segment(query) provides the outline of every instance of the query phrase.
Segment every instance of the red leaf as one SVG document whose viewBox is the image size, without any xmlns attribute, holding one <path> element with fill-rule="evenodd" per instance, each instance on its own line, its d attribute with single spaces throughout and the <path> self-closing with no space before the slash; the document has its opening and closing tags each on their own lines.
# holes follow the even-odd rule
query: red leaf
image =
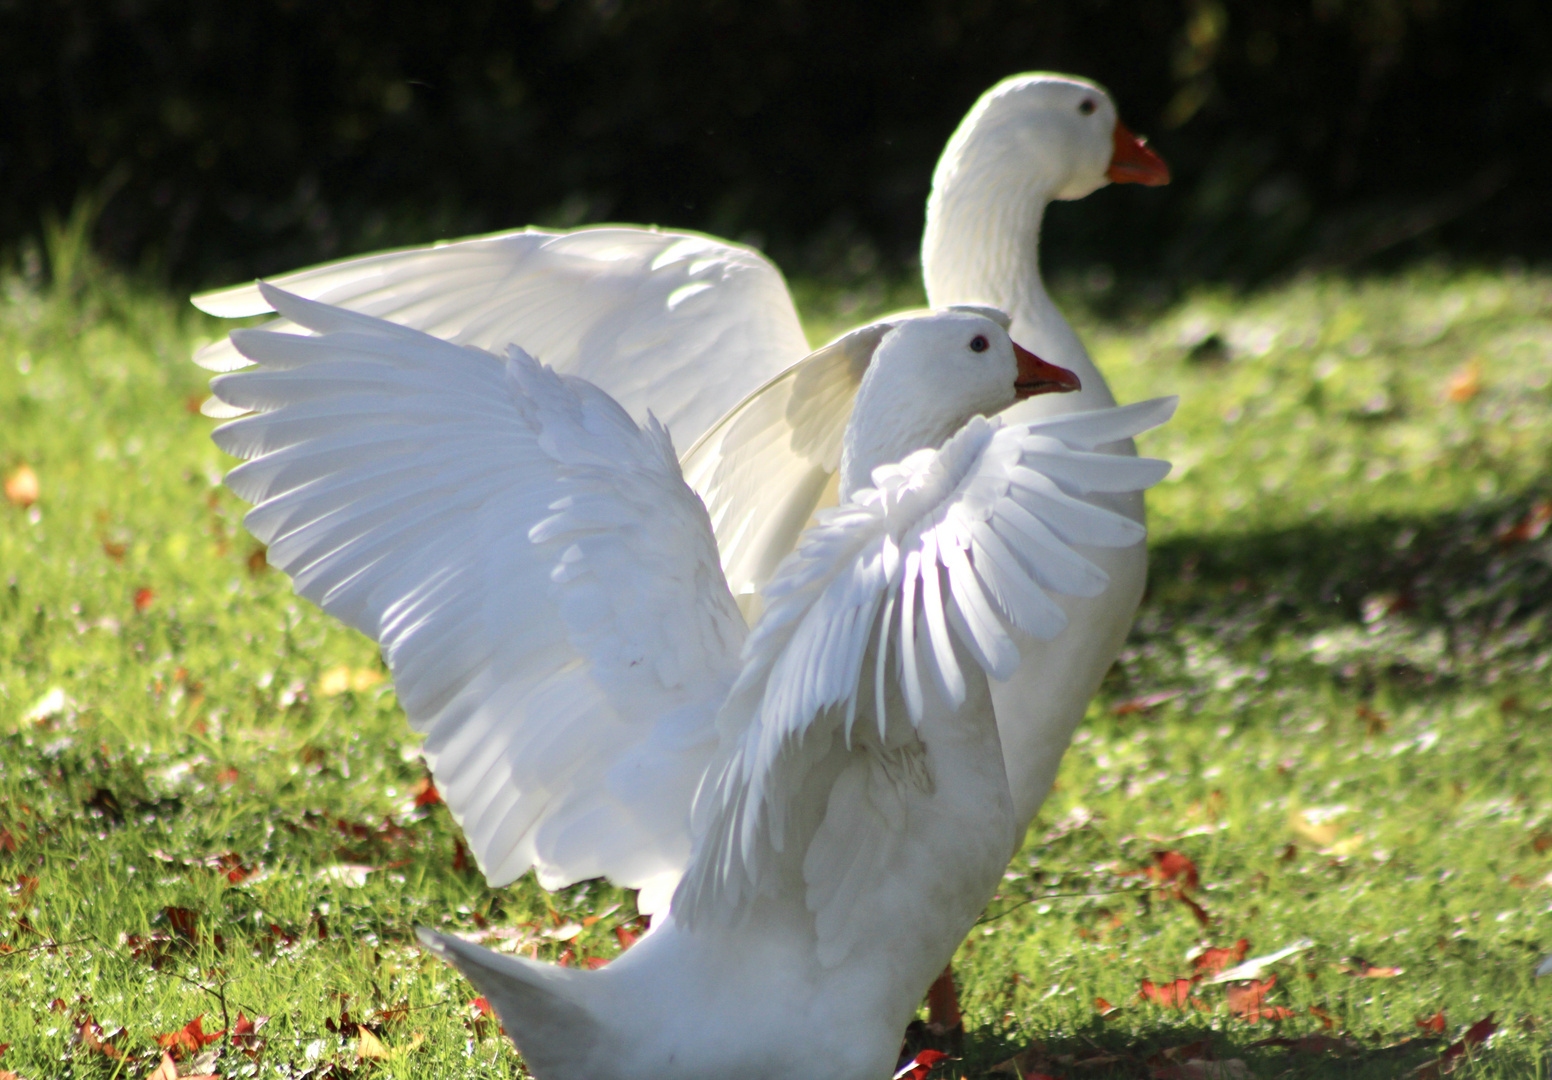
<svg viewBox="0 0 1552 1080">
<path fill-rule="evenodd" d="M 1244 960 L 1248 952 L 1249 942 L 1247 938 L 1242 938 L 1229 947 L 1212 947 L 1205 949 L 1191 961 L 1197 973 L 1205 975 L 1215 974 Z"/>
<path fill-rule="evenodd" d="M 937 1065 L 944 1060 L 948 1059 L 949 1055 L 937 1050 L 928 1049 L 921 1051 L 909 1062 L 898 1070 L 894 1075 L 893 1080 L 921 1080 Z"/>
<path fill-rule="evenodd" d="M 175 934 L 191 942 L 197 943 L 199 939 L 198 921 L 200 912 L 186 908 L 169 906 L 163 909 L 163 913 L 166 917 Z"/>
<path fill-rule="evenodd" d="M 1205 1004 L 1190 995 L 1194 980 L 1179 978 L 1172 982 L 1155 984 L 1150 980 L 1145 979 L 1141 981 L 1138 999 L 1152 1002 L 1165 1008 L 1184 1009 L 1188 1003 L 1199 1009 L 1205 1009 Z"/>
<path fill-rule="evenodd" d="M 614 928 L 614 933 L 622 950 L 627 949 L 636 943 L 638 939 L 638 934 L 633 931 L 629 926 L 623 925 L 619 925 Z"/>
<path fill-rule="evenodd" d="M 1101 1019 L 1105 1019 L 1120 1011 L 1118 1007 L 1113 1005 L 1101 996 L 1094 999 L 1094 1007 L 1098 1012 Z"/>
<path fill-rule="evenodd" d="M 1445 1012 L 1441 1009 L 1431 1017 L 1416 1021 L 1416 1026 L 1432 1034 L 1442 1034 L 1446 1026 Z"/>
<path fill-rule="evenodd" d="M 180 1050 L 196 1053 L 204 1046 L 219 1039 L 225 1033 L 225 1029 L 208 1035 L 202 1031 L 202 1013 L 177 1032 L 155 1035 L 155 1041 L 166 1050 Z"/>
<path fill-rule="evenodd" d="M 150 587 L 141 587 L 134 592 L 133 604 L 136 612 L 144 612 L 153 604 L 156 594 Z"/>
<path fill-rule="evenodd" d="M 1182 853 L 1173 850 L 1153 851 L 1152 856 L 1155 865 L 1149 871 L 1150 876 L 1162 882 L 1173 882 L 1178 880 L 1185 888 L 1193 890 L 1199 886 L 1199 872 L 1193 861 Z"/>
<path fill-rule="evenodd" d="M 487 998 L 483 996 L 477 996 L 470 1001 L 469 1005 L 477 1009 L 481 1016 L 494 1018 L 495 1014 Z"/>
<path fill-rule="evenodd" d="M 1316 1006 L 1309 1006 L 1309 1013 L 1319 1019 L 1322 1023 L 1324 1028 L 1329 1029 L 1333 1028 L 1335 1021 L 1326 1011 Z"/>
<path fill-rule="evenodd" d="M 443 803 L 442 798 L 432 778 L 428 776 L 421 779 L 415 786 L 416 794 L 414 801 L 414 805 L 419 808 L 431 807 Z"/>
<path fill-rule="evenodd" d="M 224 784 L 230 784 L 235 782 L 239 777 L 239 771 L 232 765 L 220 770 L 216 773 L 214 778 L 217 783 Z"/>
</svg>

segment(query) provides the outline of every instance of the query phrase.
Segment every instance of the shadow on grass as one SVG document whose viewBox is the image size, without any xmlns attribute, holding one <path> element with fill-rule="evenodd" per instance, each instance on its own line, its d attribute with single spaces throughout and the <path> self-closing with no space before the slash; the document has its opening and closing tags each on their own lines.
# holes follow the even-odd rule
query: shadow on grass
<svg viewBox="0 0 1552 1080">
<path fill-rule="evenodd" d="M 1442 1037 L 1418 1036 L 1384 1044 L 1322 1034 L 1302 1035 L 1267 1024 L 1237 1024 L 1242 1029 L 1228 1032 L 1185 1020 L 1113 1025 L 1097 1019 L 1074 1031 L 1036 1041 L 1019 1041 L 987 1028 L 967 1035 L 961 1059 L 943 1065 L 933 1077 L 1083 1077 L 1098 1080 L 1250 1080 L 1256 1077 L 1278 1077 L 1287 1080 L 1393 1080 L 1437 1060 L 1448 1044 Z"/>
<path fill-rule="evenodd" d="M 1271 648 L 1295 634 L 1330 648 L 1327 659 L 1344 680 L 1382 680 L 1401 688 L 1450 682 L 1473 670 L 1490 676 L 1530 664 L 1545 668 L 1552 641 L 1552 495 L 1527 493 L 1432 517 L 1384 517 L 1352 522 L 1313 521 L 1285 529 L 1258 533 L 1176 536 L 1153 547 L 1150 557 L 1150 588 L 1132 640 L 1146 647 L 1166 644 L 1181 631 L 1207 632 L 1226 647 Z M 1414 644 L 1428 640 L 1428 648 L 1378 647 L 1386 633 L 1410 635 Z M 1356 661 L 1345 664 L 1336 636 L 1347 633 Z"/>
</svg>

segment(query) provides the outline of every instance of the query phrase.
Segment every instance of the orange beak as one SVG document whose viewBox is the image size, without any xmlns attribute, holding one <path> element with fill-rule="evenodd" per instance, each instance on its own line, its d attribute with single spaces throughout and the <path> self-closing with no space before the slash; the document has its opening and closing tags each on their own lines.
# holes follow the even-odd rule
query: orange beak
<svg viewBox="0 0 1552 1080">
<path fill-rule="evenodd" d="M 1018 367 L 1015 389 L 1016 396 L 1019 400 L 1046 393 L 1061 393 L 1081 390 L 1080 380 L 1074 373 L 1064 368 L 1049 363 L 1015 343 L 1013 347 Z"/>
<path fill-rule="evenodd" d="M 1146 145 L 1146 140 L 1136 135 L 1117 119 L 1113 132 L 1113 155 L 1106 174 L 1108 179 L 1117 183 L 1138 183 L 1147 186 L 1160 186 L 1170 182 L 1170 173 L 1167 165 L 1161 157 Z"/>
</svg>

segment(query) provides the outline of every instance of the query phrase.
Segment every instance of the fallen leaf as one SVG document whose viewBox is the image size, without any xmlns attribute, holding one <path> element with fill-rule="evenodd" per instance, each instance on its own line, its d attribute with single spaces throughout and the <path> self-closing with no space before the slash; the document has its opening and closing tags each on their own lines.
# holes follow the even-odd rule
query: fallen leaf
<svg viewBox="0 0 1552 1080">
<path fill-rule="evenodd" d="M 622 950 L 627 949 L 634 945 L 638 939 L 638 935 L 628 925 L 622 925 L 614 927 L 614 933 Z"/>
<path fill-rule="evenodd" d="M 1161 882 L 1178 882 L 1186 888 L 1194 890 L 1199 887 L 1200 879 L 1198 870 L 1194 862 L 1187 856 L 1180 852 L 1172 850 L 1152 851 L 1153 866 L 1149 871 L 1150 876 Z"/>
<path fill-rule="evenodd" d="M 225 1029 L 208 1035 L 202 1031 L 202 1013 L 176 1032 L 154 1035 L 156 1043 L 167 1051 L 186 1051 L 195 1054 L 206 1045 L 219 1039 L 225 1034 Z"/>
<path fill-rule="evenodd" d="M 1094 1006 L 1101 1019 L 1105 1019 L 1120 1011 L 1119 1007 L 1113 1005 L 1101 996 L 1094 999 Z"/>
<path fill-rule="evenodd" d="M 1202 950 L 1190 959 L 1196 972 L 1205 975 L 1216 974 L 1229 966 L 1238 964 L 1244 960 L 1249 947 L 1249 939 L 1241 938 L 1234 945 L 1227 947 L 1209 947 Z"/>
<path fill-rule="evenodd" d="M 25 509 L 37 502 L 40 496 L 40 487 L 37 475 L 31 467 L 24 463 L 19 465 L 8 474 L 4 483 L 4 492 L 8 501 Z"/>
<path fill-rule="evenodd" d="M 1540 500 L 1534 503 L 1524 518 L 1513 525 L 1500 529 L 1495 536 L 1503 547 L 1540 539 L 1552 524 L 1552 500 Z"/>
<path fill-rule="evenodd" d="M 1169 982 L 1156 984 L 1146 979 L 1141 980 L 1138 1000 L 1150 1001 L 1164 1008 L 1184 1009 L 1188 1004 L 1202 1011 L 1208 1010 L 1205 1003 L 1191 996 L 1193 980 L 1181 978 Z"/>
<path fill-rule="evenodd" d="M 1259 1016 L 1265 996 L 1276 984 L 1277 979 L 1275 975 L 1263 981 L 1253 980 L 1228 984 L 1226 991 L 1226 1000 L 1231 1012 L 1243 1018 L 1254 1020 Z"/>
<path fill-rule="evenodd" d="M 147 1076 L 146 1080 L 222 1080 L 218 1075 L 208 1074 L 193 1075 L 189 1074 L 180 1074 L 172 1057 L 164 1051 L 159 1065 L 152 1073 Z M 4 1080 L 4 1076 L 0 1074 L 0 1080 Z"/>
<path fill-rule="evenodd" d="M 1492 1013 L 1470 1026 L 1460 1039 L 1448 1046 L 1437 1061 L 1426 1063 L 1407 1075 L 1413 1080 L 1429 1080 L 1449 1074 L 1455 1069 L 1469 1048 L 1485 1042 L 1498 1028 Z"/>
<path fill-rule="evenodd" d="M 1290 826 L 1295 833 L 1322 848 L 1329 847 L 1339 839 L 1341 832 L 1336 820 L 1345 812 L 1345 808 L 1334 808 L 1330 810 L 1308 809 L 1294 813 L 1290 820 Z"/>
<path fill-rule="evenodd" d="M 259 545 L 252 550 L 247 557 L 246 564 L 249 574 L 255 577 L 261 576 L 268 571 L 267 546 Z"/>
<path fill-rule="evenodd" d="M 1416 1026 L 1421 1029 L 1432 1034 L 1438 1035 L 1444 1032 L 1446 1025 L 1445 1012 L 1441 1009 L 1431 1017 L 1416 1021 Z"/>
<path fill-rule="evenodd" d="M 240 1011 L 236 1022 L 231 1029 L 230 1037 L 233 1044 L 251 1059 L 256 1061 L 265 1044 L 265 1040 L 256 1033 L 268 1022 L 269 1016 L 259 1016 L 249 1019 Z"/>
<path fill-rule="evenodd" d="M 357 1051 L 358 1057 L 364 1060 L 387 1060 L 391 1055 L 385 1045 L 365 1026 L 358 1025 L 358 1046 Z"/>
<path fill-rule="evenodd" d="M 415 787 L 415 795 L 414 804 L 418 809 L 442 804 L 443 800 L 432 778 L 428 776 L 418 781 Z"/>
<path fill-rule="evenodd" d="M 1404 973 L 1404 969 L 1399 967 L 1374 965 L 1360 956 L 1353 956 L 1348 958 L 1348 972 L 1358 977 L 1369 978 L 1387 978 L 1399 976 Z"/>
<path fill-rule="evenodd" d="M 1216 984 L 1264 978 L 1267 968 L 1298 953 L 1313 947 L 1313 941 L 1309 939 L 1300 939 L 1292 944 L 1273 953 L 1251 958 L 1236 966 L 1225 970 L 1207 980 L 1210 984 Z"/>
<path fill-rule="evenodd" d="M 1455 403 L 1466 403 L 1479 394 L 1482 388 L 1482 366 L 1479 358 L 1473 357 L 1450 374 L 1445 382 L 1443 396 L 1447 401 Z"/>
<path fill-rule="evenodd" d="M 1177 690 L 1157 692 L 1136 697 L 1115 704 L 1112 708 L 1112 714 L 1119 716 L 1149 713 L 1159 706 L 1180 696 L 1182 692 Z"/>
<path fill-rule="evenodd" d="M 928 1049 L 921 1051 L 893 1074 L 892 1080 L 923 1080 L 931 1070 L 943 1061 L 949 1058 L 949 1054 L 936 1050 Z"/>
<path fill-rule="evenodd" d="M 146 587 L 140 587 L 133 595 L 133 606 L 137 612 L 143 612 L 149 609 L 153 603 L 156 595 L 153 589 Z"/>
</svg>

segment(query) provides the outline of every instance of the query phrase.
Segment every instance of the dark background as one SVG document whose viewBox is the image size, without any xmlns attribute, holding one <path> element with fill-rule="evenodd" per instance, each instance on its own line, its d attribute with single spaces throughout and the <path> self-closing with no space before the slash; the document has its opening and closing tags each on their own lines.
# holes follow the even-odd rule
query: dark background
<svg viewBox="0 0 1552 1080">
<path fill-rule="evenodd" d="M 1419 257 L 1488 261 L 1544 259 L 1552 248 L 1552 2 L 1537 0 L 918 0 L 872 5 L 806 0 L 483 0 L 451 4 L 289 0 L 0 0 L 0 250 L 23 255 L 49 215 L 66 216 L 82 197 L 101 203 L 93 243 L 112 262 L 180 287 L 219 284 L 369 249 L 533 223 L 646 222 L 700 229 L 760 244 L 790 271 L 841 277 L 912 270 L 933 161 L 966 108 L 999 77 L 1033 68 L 1080 72 L 1109 86 L 1132 128 L 1150 135 L 1176 173 L 1168 189 L 1110 188 L 1048 217 L 1047 266 L 1103 277 L 1254 282 L 1308 267 L 1372 269 Z"/>
</svg>

